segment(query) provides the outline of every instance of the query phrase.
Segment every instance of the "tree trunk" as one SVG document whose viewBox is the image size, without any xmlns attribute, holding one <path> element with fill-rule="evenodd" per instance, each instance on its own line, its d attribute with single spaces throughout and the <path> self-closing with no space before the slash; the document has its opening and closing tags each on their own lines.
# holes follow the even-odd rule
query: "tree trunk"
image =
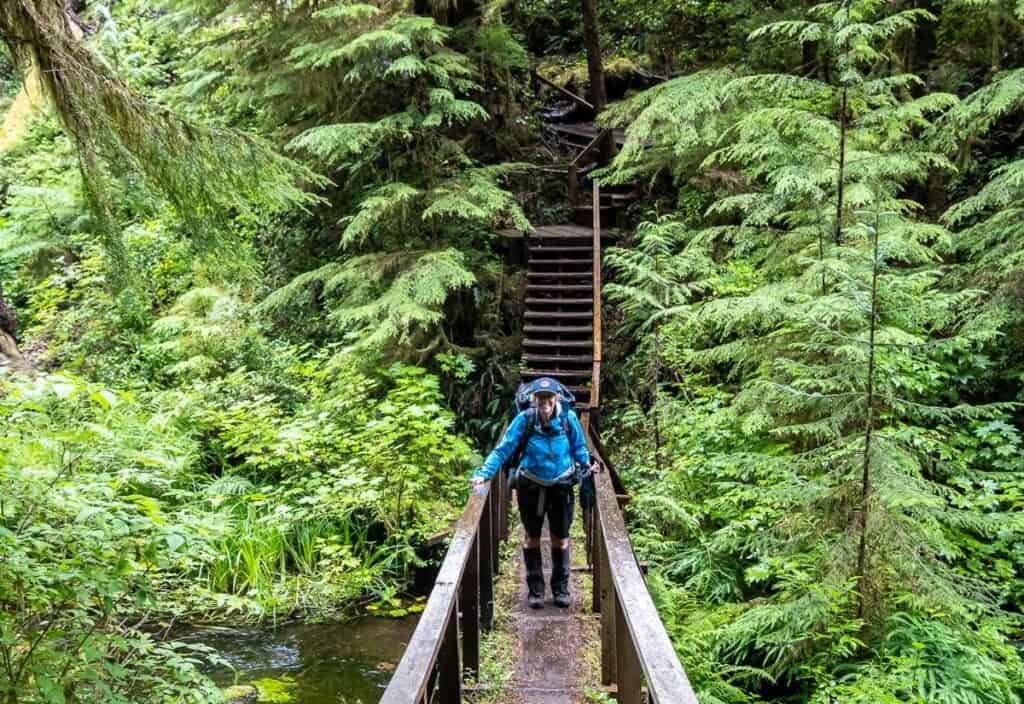
<svg viewBox="0 0 1024 704">
<path fill-rule="evenodd" d="M 607 105 L 607 97 L 596 5 L 596 0 L 582 0 L 583 24 L 583 36 L 587 59 L 590 88 L 590 100 L 594 106 L 597 113 L 603 112 Z M 607 163 L 612 159 L 614 143 L 613 137 L 610 132 L 599 144 L 600 154 L 602 163 Z"/>
<path fill-rule="evenodd" d="M 809 77 L 815 77 L 819 75 L 818 55 L 819 47 L 818 41 L 802 42 L 801 51 L 801 65 L 799 71 L 801 75 Z"/>
<path fill-rule="evenodd" d="M 7 304 L 4 299 L 2 286 L 0 286 L 0 367 L 10 367 L 13 371 L 26 372 L 31 371 L 31 365 L 21 353 L 17 345 L 15 336 L 18 328 L 18 323 L 16 315 L 12 307 Z"/>
<path fill-rule="evenodd" d="M 842 85 L 841 92 L 841 100 L 839 120 L 840 124 L 839 159 L 837 185 L 837 198 L 834 235 L 835 246 L 841 245 L 843 212 L 846 140 L 848 125 L 848 88 L 840 74 L 839 80 Z M 850 6 L 853 0 L 844 0 L 845 18 L 843 26 L 848 27 L 850 23 Z M 849 46 L 844 44 L 842 50 L 844 54 L 849 54 Z"/>
<path fill-rule="evenodd" d="M 868 568 L 867 561 L 867 540 L 869 504 L 871 489 L 870 474 L 873 433 L 873 416 L 874 394 L 873 379 L 876 347 L 875 340 L 878 312 L 878 303 L 877 288 L 879 265 L 879 224 L 876 219 L 874 235 L 869 338 L 869 352 L 866 385 L 866 414 L 865 441 L 861 483 L 861 505 L 858 523 L 859 537 L 857 573 L 860 580 L 858 611 L 860 617 L 864 618 L 866 607 L 866 589 L 865 576 Z"/>
<path fill-rule="evenodd" d="M 921 77 L 925 84 L 924 86 L 911 86 L 912 94 L 916 97 L 920 97 L 929 91 L 928 72 L 937 47 L 936 22 L 923 21 L 918 23 L 914 31 L 911 58 L 907 70 L 912 73 Z M 915 6 L 938 16 L 941 11 L 934 0 L 918 0 Z"/>
<path fill-rule="evenodd" d="M 0 368 L 8 367 L 14 371 L 23 373 L 27 373 L 32 370 L 32 366 L 29 362 L 21 353 L 13 337 L 5 331 L 0 330 Z"/>
<path fill-rule="evenodd" d="M 835 220 L 834 241 L 836 246 L 841 245 L 844 192 L 844 181 L 847 123 L 848 100 L 847 95 L 847 87 L 842 88 L 840 124 L 839 163 L 838 167 L 837 200 Z"/>
</svg>

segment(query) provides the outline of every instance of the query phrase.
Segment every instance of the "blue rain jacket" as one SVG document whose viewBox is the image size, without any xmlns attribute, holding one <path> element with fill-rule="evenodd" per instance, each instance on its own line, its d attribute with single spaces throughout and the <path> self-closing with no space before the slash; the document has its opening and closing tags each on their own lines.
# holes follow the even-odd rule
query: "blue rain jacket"
<svg viewBox="0 0 1024 704">
<path fill-rule="evenodd" d="M 574 469 L 573 461 L 586 466 L 591 462 L 582 429 L 577 416 L 572 410 L 563 409 L 560 414 L 552 418 L 547 432 L 542 428 L 538 415 L 534 413 L 534 427 L 523 450 L 520 466 L 532 478 L 543 484 L 554 482 Z M 483 466 L 472 475 L 489 481 L 515 453 L 522 443 L 530 411 L 524 410 L 519 413 L 508 427 L 501 441 L 488 456 Z M 567 433 L 563 428 L 562 415 L 568 419 Z"/>
</svg>

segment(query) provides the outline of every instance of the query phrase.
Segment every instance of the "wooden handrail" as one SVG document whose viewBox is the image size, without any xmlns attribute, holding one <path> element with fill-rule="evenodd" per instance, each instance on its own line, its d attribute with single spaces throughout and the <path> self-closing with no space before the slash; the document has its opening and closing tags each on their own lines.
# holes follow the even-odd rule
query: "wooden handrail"
<svg viewBox="0 0 1024 704">
<path fill-rule="evenodd" d="M 569 164 L 575 166 L 584 155 L 597 144 L 597 142 L 613 131 L 609 128 L 602 128 L 597 134 L 577 155 Z"/>
<path fill-rule="evenodd" d="M 499 544 L 508 534 L 506 473 L 502 469 L 490 482 L 474 488 L 456 525 L 455 532 L 426 605 L 411 639 L 381 700 L 381 704 L 420 704 L 431 701 L 436 689 L 443 704 L 461 702 L 462 676 L 464 669 L 477 676 L 479 669 L 480 630 L 490 630 L 493 624 L 493 581 L 499 567 Z M 459 648 L 460 630 L 463 644 Z"/>
<path fill-rule="evenodd" d="M 642 683 L 645 679 L 649 700 L 658 704 L 697 704 L 697 699 L 648 591 L 640 568 L 635 557 L 609 471 L 602 471 L 595 475 L 596 513 L 591 559 L 594 578 L 594 610 L 600 613 L 602 684 L 616 686 L 618 704 L 640 704 L 643 700 Z M 593 442 L 589 442 L 592 453 L 602 465 L 608 466 Z M 591 425 L 589 441 L 596 436 Z"/>
<path fill-rule="evenodd" d="M 543 83 L 556 90 L 578 104 L 592 111 L 596 109 L 594 105 L 580 96 L 575 94 L 563 87 L 546 78 L 536 71 L 532 71 L 534 76 Z"/>
</svg>

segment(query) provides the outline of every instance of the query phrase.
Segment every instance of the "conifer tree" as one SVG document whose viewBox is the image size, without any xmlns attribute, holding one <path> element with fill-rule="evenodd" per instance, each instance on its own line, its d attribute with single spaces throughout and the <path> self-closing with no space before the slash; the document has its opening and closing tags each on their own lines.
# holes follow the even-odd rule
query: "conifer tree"
<svg viewBox="0 0 1024 704">
<path fill-rule="evenodd" d="M 171 3 L 188 11 L 174 16 L 184 30 L 207 38 L 208 45 L 190 59 L 188 94 L 210 93 L 212 101 L 241 116 L 249 112 L 248 96 L 258 95 L 268 128 L 288 138 L 288 148 L 331 176 L 341 189 L 330 192 L 340 214 L 338 242 L 349 256 L 301 274 L 268 298 L 261 309 L 277 322 L 295 321 L 297 311 L 327 308 L 334 333 L 358 335 L 361 344 L 376 349 L 396 343 L 421 362 L 439 349 L 453 344 L 440 324 L 448 295 L 477 281 L 466 243 L 505 223 L 527 230 L 530 226 L 510 193 L 499 185 L 516 165 L 481 166 L 467 148 L 468 136 L 490 116 L 471 96 L 480 91 L 475 68 L 467 55 L 451 48 L 452 32 L 432 18 L 412 14 L 406 6 L 383 3 L 328 2 L 316 6 L 250 2 L 228 8 L 205 1 Z M 238 11 L 248 18 L 240 29 L 235 20 Z M 243 70 L 230 71 L 236 61 Z"/>
<path fill-rule="evenodd" d="M 714 269 L 714 263 L 706 253 L 682 247 L 693 235 L 682 221 L 668 217 L 655 222 L 642 223 L 638 228 L 636 241 L 631 248 L 609 248 L 604 261 L 614 274 L 614 280 L 604 287 L 604 294 L 610 303 L 616 304 L 623 317 L 622 329 L 644 340 L 642 356 L 647 357 L 645 376 L 649 385 L 651 426 L 655 445 L 655 465 L 660 476 L 662 468 L 662 450 L 660 405 L 663 362 L 663 327 L 685 310 L 687 304 L 709 287 L 705 279 Z"/>
<path fill-rule="evenodd" d="M 944 292 L 936 286 L 953 241 L 946 228 L 919 220 L 919 206 L 905 197 L 907 188 L 953 165 L 924 138 L 935 117 L 956 104 L 954 96 L 935 93 L 913 98 L 917 76 L 891 73 L 893 38 L 933 18 L 922 10 L 899 10 L 884 2 L 852 2 L 817 4 L 804 19 L 775 22 L 755 32 L 751 38 L 815 44 L 830 63 L 825 80 L 789 74 L 688 77 L 634 99 L 610 118 L 639 113 L 611 176 L 673 167 L 682 176 L 700 159 L 701 176 L 690 180 L 719 196 L 705 215 L 712 225 L 686 243 L 708 247 L 719 262 L 741 257 L 757 266 L 760 274 L 739 291 L 712 282 L 707 297 L 692 304 L 675 331 L 687 372 L 727 379 L 737 387 L 729 412 L 743 440 L 708 470 L 695 470 L 715 487 L 705 491 L 700 481 L 687 483 L 700 497 L 696 510 L 730 516 L 701 527 L 674 563 L 675 576 L 713 604 L 715 655 L 753 680 L 763 677 L 801 688 L 809 700 L 870 701 L 881 673 L 896 688 L 892 702 L 911 690 L 926 701 L 950 700 L 965 689 L 980 701 L 1003 701 L 1018 664 L 1014 657 L 997 664 L 991 682 L 933 667 L 934 659 L 907 664 L 906 623 L 925 652 L 935 654 L 947 646 L 924 625 L 934 621 L 936 633 L 961 632 L 965 650 L 1001 646 L 999 603 L 980 581 L 959 570 L 958 531 L 989 537 L 1017 520 L 1003 512 L 979 513 L 959 509 L 966 497 L 948 483 L 959 465 L 946 429 L 1001 415 L 1003 408 L 967 404 L 949 385 L 972 362 L 970 352 L 988 346 L 999 331 L 961 315 L 980 294 L 974 290 Z M 670 114 L 666 105 L 710 79 L 701 103 Z M 677 146 L 662 139 L 683 134 Z M 993 629 L 975 631 L 977 621 Z"/>
</svg>

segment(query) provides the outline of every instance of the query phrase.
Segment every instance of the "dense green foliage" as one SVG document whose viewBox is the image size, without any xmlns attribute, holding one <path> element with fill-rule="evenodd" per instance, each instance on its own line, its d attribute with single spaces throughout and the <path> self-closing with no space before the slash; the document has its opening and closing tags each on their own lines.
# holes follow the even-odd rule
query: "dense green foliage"
<svg viewBox="0 0 1024 704">
<path fill-rule="evenodd" d="M 561 194 L 526 166 L 561 160 L 539 127 L 531 68 L 572 90 L 587 90 L 579 3 L 557 0 L 483 4 L 252 0 L 88 0 L 73 24 L 62 0 L 15 0 L 0 9 L 0 107 L 7 108 L 34 65 L 56 110 L 32 115 L 0 153 L 0 310 L 18 313 L 17 340 L 35 372 L 0 374 L 0 702 L 217 702 L 220 695 L 198 671 L 209 652 L 174 641 L 179 624 L 351 613 L 367 603 L 394 606 L 465 497 L 464 476 L 499 427 L 516 367 L 521 281 L 505 257 L 498 230 L 564 214 Z M 662 615 L 702 702 L 1014 703 L 1024 691 L 1020 612 L 1024 585 L 1021 435 L 1024 394 L 1024 8 L 1015 0 L 844 0 L 833 2 L 598 2 L 611 106 L 599 120 L 626 128 L 626 143 L 601 179 L 640 185 L 616 246 L 607 252 L 604 444 L 612 448 L 634 495 L 629 518 Z"/>
<path fill-rule="evenodd" d="M 660 566 L 657 591 L 682 655 L 694 663 L 705 701 L 912 702 L 1017 702 L 1024 682 L 1018 647 L 1021 581 L 1019 494 L 1019 296 L 1012 287 L 1021 245 L 1020 117 L 1024 112 L 1019 70 L 1000 71 L 1003 60 L 1018 67 L 1024 57 L 996 50 L 989 70 L 959 62 L 977 91 L 938 70 L 939 54 L 915 55 L 935 26 L 971 57 L 973 25 L 954 31 L 949 25 L 969 3 L 946 3 L 941 19 L 923 6 L 853 1 L 783 11 L 750 34 L 751 59 L 683 75 L 610 108 L 605 120 L 627 125 L 628 142 L 607 174 L 610 179 L 669 179 L 677 196 L 670 212 L 638 228 L 635 250 L 613 250 L 608 257 L 619 278 L 607 294 L 621 302 L 622 330 L 642 332 L 629 369 L 643 378 L 642 395 L 619 411 L 619 436 L 638 498 L 634 508 L 641 550 Z M 1012 18 L 1015 9 L 985 2 L 985 10 Z"/>
</svg>

